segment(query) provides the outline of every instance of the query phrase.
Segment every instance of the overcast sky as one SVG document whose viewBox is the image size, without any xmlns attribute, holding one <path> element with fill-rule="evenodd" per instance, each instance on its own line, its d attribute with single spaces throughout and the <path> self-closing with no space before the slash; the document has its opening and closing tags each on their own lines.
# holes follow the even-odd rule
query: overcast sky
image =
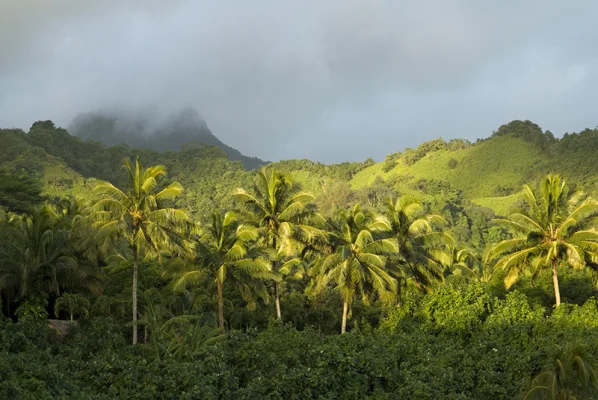
<svg viewBox="0 0 598 400">
<path fill-rule="evenodd" d="M 329 162 L 383 159 L 384 155 L 440 136 L 446 139 L 486 137 L 501 124 L 514 119 L 530 119 L 557 135 L 598 126 L 598 3 L 591 0 L 514 0 L 492 1 L 466 0 L 312 0 L 291 1 L 271 0 L 133 0 L 0 0 L 0 127 L 29 128 L 34 120 L 51 119 L 66 127 L 77 113 L 113 107 L 132 109 L 154 104 L 166 111 L 195 106 L 215 135 L 244 154 L 270 160 L 305 158 Z"/>
</svg>

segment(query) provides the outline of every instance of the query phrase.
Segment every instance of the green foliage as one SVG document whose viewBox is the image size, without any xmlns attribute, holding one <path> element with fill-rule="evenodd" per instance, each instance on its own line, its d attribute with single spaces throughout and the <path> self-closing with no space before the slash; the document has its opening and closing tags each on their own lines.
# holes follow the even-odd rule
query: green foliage
<svg viewBox="0 0 598 400">
<path fill-rule="evenodd" d="M 166 176 L 166 168 L 160 165 L 144 169 L 137 158 L 134 166 L 127 158 L 124 165 L 128 175 L 128 183 L 124 192 L 108 182 L 101 183 L 95 189 L 101 197 L 92 207 L 91 220 L 93 225 L 97 230 L 95 240 L 100 243 L 104 253 L 114 252 L 113 248 L 123 239 L 126 244 L 126 249 L 132 253 L 133 271 L 132 297 L 133 333 L 133 344 L 137 343 L 137 279 L 140 256 L 158 256 L 165 252 L 175 251 L 182 247 L 182 237 L 180 233 L 187 218 L 186 211 L 169 206 L 183 192 L 183 188 L 177 181 L 165 186 L 160 186 L 158 180 Z M 126 255 L 117 253 L 116 256 L 127 260 Z"/>
<path fill-rule="evenodd" d="M 397 242 L 398 246 L 396 253 L 390 255 L 390 263 L 400 268 L 400 275 L 403 281 L 411 281 L 420 287 L 430 287 L 432 283 L 442 278 L 444 269 L 449 265 L 447 251 L 449 246 L 455 246 L 454 239 L 441 229 L 448 223 L 445 219 L 435 214 L 426 214 L 424 207 L 418 200 L 410 196 L 403 196 L 395 200 L 389 199 L 387 203 L 386 217 L 388 222 L 391 235 Z"/>
<path fill-rule="evenodd" d="M 572 267 L 581 269 L 594 264 L 598 247 L 598 234 L 593 227 L 594 218 L 598 213 L 598 203 L 591 200 L 582 201 L 580 193 L 570 193 L 564 181 L 558 176 L 549 174 L 539 185 L 535 193 L 527 184 L 524 188 L 525 209 L 511 214 L 508 219 L 498 220 L 512 230 L 516 236 L 511 239 L 504 240 L 492 247 L 487 254 L 488 262 L 497 259 L 496 266 L 508 272 L 505 282 L 507 287 L 513 284 L 523 272 L 530 271 L 534 277 L 543 269 L 550 268 L 553 274 L 556 305 L 560 305 L 560 295 L 557 264 L 564 262 Z"/>
<path fill-rule="evenodd" d="M 87 317 L 89 313 L 90 305 L 89 301 L 80 294 L 64 293 L 56 301 L 54 306 L 55 314 L 58 315 L 62 311 L 66 312 L 69 316 L 72 323 L 74 318 L 75 313 L 81 317 Z"/>
<path fill-rule="evenodd" d="M 30 176 L 24 174 L 16 175 L 12 172 L 5 170 L 0 170 L 0 206 L 4 207 L 10 211 L 22 213 L 29 212 L 34 207 L 43 202 L 43 198 L 41 195 L 41 186 L 38 180 Z"/>
<path fill-rule="evenodd" d="M 46 310 L 47 304 L 47 299 L 36 297 L 38 298 L 33 298 L 23 301 L 16 310 L 15 313 L 19 320 L 31 320 L 42 321 L 46 319 L 48 315 Z"/>
<path fill-rule="evenodd" d="M 424 157 L 431 152 L 448 149 L 447 143 L 441 138 L 437 139 L 423 143 L 415 149 L 407 149 L 402 156 L 402 158 L 407 165 L 412 165 Z"/>
<path fill-rule="evenodd" d="M 228 212 L 223 216 L 214 212 L 212 216 L 212 221 L 197 234 L 192 235 L 192 241 L 187 257 L 173 261 L 169 267 L 166 275 L 174 278 L 173 289 L 178 291 L 194 284 L 201 284 L 203 279 L 207 275 L 216 282 L 218 293 L 218 319 L 219 327 L 224 329 L 224 309 L 223 288 L 225 281 L 230 280 L 237 284 L 247 301 L 252 301 L 251 293 L 256 292 L 264 298 L 268 298 L 261 280 L 280 280 L 278 275 L 273 272 L 266 253 L 251 245 L 259 239 L 259 230 L 255 227 L 243 224 L 235 213 Z"/>
<path fill-rule="evenodd" d="M 547 149 L 552 144 L 556 141 L 554 137 L 548 130 L 544 133 L 538 125 L 528 120 L 525 121 L 515 120 L 507 124 L 501 125 L 497 131 L 493 133 L 492 137 L 496 137 L 506 135 L 510 135 L 521 138 L 526 141 L 534 143 L 543 150 Z"/>
<path fill-rule="evenodd" d="M 383 165 L 383 170 L 384 172 L 388 172 L 394 168 L 397 164 L 396 156 L 392 154 L 391 155 L 387 155 Z"/>
<path fill-rule="evenodd" d="M 75 244 L 76 235 L 72 227 L 68 225 L 68 219 L 54 207 L 49 205 L 45 205 L 34 208 L 31 215 L 14 215 L 5 223 L 0 226 L 0 291 L 7 301 L 17 301 L 29 298 L 46 299 L 51 294 L 60 294 L 63 289 L 80 289 L 88 283 L 89 271 L 83 265 L 79 264 L 75 252 Z"/>
<path fill-rule="evenodd" d="M 559 350 L 554 357 L 554 364 L 552 369 L 539 374 L 532 380 L 530 389 L 524 399 L 539 399 L 546 398 L 547 394 L 552 399 L 585 398 L 590 398 L 594 396 L 598 393 L 598 375 L 584 348 L 578 345 Z"/>
<path fill-rule="evenodd" d="M 594 396 L 593 364 L 598 350 L 598 325 L 595 223 L 596 205 L 550 175 L 535 192 L 526 186 L 550 170 L 571 172 L 572 187 L 594 191 L 595 166 L 590 163 L 596 131 L 589 130 L 557 140 L 529 121 L 515 121 L 500 128 L 492 138 L 473 144 L 463 140 L 434 140 L 402 154 L 390 154 L 385 161 L 326 165 L 305 160 L 282 161 L 256 174 L 246 172 L 240 162 L 230 162 L 221 148 L 189 143 L 179 152 L 157 152 L 83 141 L 47 121 L 34 123 L 28 135 L 18 130 L 0 130 L 0 166 L 6 187 L 23 186 L 23 207 L 0 203 L 0 281 L 3 316 L 0 322 L 0 398 L 150 399 L 155 398 L 309 398 L 510 399 L 538 393 Z M 52 312 L 80 320 L 77 328 L 59 337 L 47 328 L 46 319 Z M 553 272 L 558 276 L 564 304 L 554 309 Z M 117 162 L 132 155 L 140 161 L 119 172 Z M 33 208 L 30 215 L 13 214 L 39 202 L 45 196 L 50 202 Z M 132 326 L 134 338 L 142 332 L 141 346 L 127 346 Z M 520 279 L 507 289 L 503 282 L 514 270 Z M 496 215 L 510 215 L 503 226 L 491 223 Z M 166 167 L 177 184 L 163 184 Z M 490 248 L 489 259 L 499 261 L 499 268 L 481 256 Z M 268 303 L 267 289 L 275 297 L 275 304 Z M 586 158 L 575 165 L 573 155 Z M 161 166 L 143 169 L 141 163 Z M 144 293 L 137 305 L 136 292 Z"/>
<path fill-rule="evenodd" d="M 390 230 L 389 224 L 384 221 L 377 219 L 369 212 L 363 210 L 358 203 L 351 211 L 339 210 L 336 217 L 328 220 L 331 251 L 316 264 L 310 274 L 316 277 L 318 288 L 325 287 L 329 284 L 333 284 L 338 291 L 343 302 L 343 315 L 341 333 L 345 333 L 348 314 L 355 299 L 360 298 L 367 304 L 376 296 L 385 301 L 391 301 L 398 291 L 398 284 L 392 273 L 386 269 L 393 266 L 386 262 L 386 255 L 396 253 L 399 249 L 396 238 L 385 237 L 384 233 Z"/>
<path fill-rule="evenodd" d="M 253 225 L 259 229 L 261 245 L 269 250 L 273 273 L 290 279 L 302 277 L 303 265 L 299 257 L 306 245 L 311 244 L 324 238 L 323 232 L 312 225 L 319 217 L 312 202 L 314 198 L 311 194 L 302 190 L 302 186 L 293 180 L 290 175 L 271 169 L 262 168 L 256 175 L 254 185 L 251 191 L 240 188 L 234 193 L 234 197 L 241 207 L 247 219 L 248 223 Z M 278 281 L 274 280 L 273 285 L 277 319 L 282 319 Z"/>
<path fill-rule="evenodd" d="M 459 334 L 463 336 L 481 326 L 488 312 L 491 301 L 490 297 L 482 285 L 478 284 L 471 284 L 465 287 L 444 286 L 438 289 L 434 296 L 430 296 L 423 302 L 422 313 L 425 319 L 435 327 L 450 334 Z"/>
</svg>

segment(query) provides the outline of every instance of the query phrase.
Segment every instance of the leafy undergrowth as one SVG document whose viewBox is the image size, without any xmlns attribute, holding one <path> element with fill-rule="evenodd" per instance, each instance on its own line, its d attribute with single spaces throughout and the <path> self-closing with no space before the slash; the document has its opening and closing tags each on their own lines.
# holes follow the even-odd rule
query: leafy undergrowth
<svg viewBox="0 0 598 400">
<path fill-rule="evenodd" d="M 44 323 L 24 322 L 17 324 L 3 322 L 0 331 L 0 398 L 15 399 L 230 399 L 310 399 L 385 399 L 398 398 L 421 399 L 522 399 L 533 376 L 551 365 L 553 352 L 569 344 L 582 344 L 590 354 L 598 354 L 598 310 L 596 301 L 591 299 L 581 306 L 566 304 L 552 311 L 538 305 L 530 305 L 525 295 L 516 291 L 501 299 L 494 297 L 481 283 L 464 286 L 444 286 L 432 295 L 411 298 L 409 302 L 391 312 L 378 329 L 358 328 L 345 335 L 325 335 L 309 328 L 300 331 L 274 322 L 264 331 L 230 331 L 225 340 L 191 361 L 180 361 L 170 358 L 154 359 L 151 346 L 127 346 L 118 327 L 106 319 L 89 320 L 63 342 L 56 342 Z"/>
</svg>

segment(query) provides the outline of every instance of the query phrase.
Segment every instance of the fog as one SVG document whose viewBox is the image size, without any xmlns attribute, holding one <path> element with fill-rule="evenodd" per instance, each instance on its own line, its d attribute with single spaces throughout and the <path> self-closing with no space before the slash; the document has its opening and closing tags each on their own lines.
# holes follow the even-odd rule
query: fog
<svg viewBox="0 0 598 400">
<path fill-rule="evenodd" d="M 343 0 L 299 1 L 230 1 L 186 0 L 162 1 L 0 0 L 0 127 L 28 128 L 34 120 L 49 119 L 66 127 L 78 113 L 109 109 L 134 112 L 157 107 L 164 116 L 190 106 L 196 108 L 217 138 L 245 154 L 268 160 L 308 158 L 325 162 L 383 159 L 384 155 L 441 136 L 446 139 L 486 137 L 500 125 L 514 119 L 530 119 L 558 135 L 598 125 L 595 96 L 598 91 L 598 24 L 594 24 L 598 4 L 589 0 L 561 0 L 480 2 L 475 0 L 441 1 Z"/>
</svg>

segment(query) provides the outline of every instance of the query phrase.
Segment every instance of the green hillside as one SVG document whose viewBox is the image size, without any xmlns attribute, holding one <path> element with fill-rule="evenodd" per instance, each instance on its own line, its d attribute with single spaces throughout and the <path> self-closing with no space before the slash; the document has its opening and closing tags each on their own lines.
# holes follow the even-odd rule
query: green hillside
<svg viewBox="0 0 598 400">
<path fill-rule="evenodd" d="M 230 161 L 222 150 L 214 146 L 199 144 L 189 144 L 178 152 L 163 152 L 135 149 L 124 145 L 107 147 L 96 141 L 84 141 L 71 135 L 64 129 L 55 127 L 51 121 L 36 122 L 28 133 L 18 130 L 0 130 L 0 146 L 5 150 L 0 158 L 0 168 L 18 173 L 24 173 L 34 177 L 42 183 L 42 194 L 50 198 L 69 196 L 89 195 L 97 179 L 107 180 L 119 186 L 125 178 L 124 171 L 119 167 L 125 157 L 139 157 L 144 164 L 163 164 L 168 167 L 170 176 L 183 184 L 186 189 L 180 205 L 201 216 L 208 215 L 213 209 L 224 209 L 230 205 L 230 195 L 233 190 L 251 177 L 240 161 Z"/>
<path fill-rule="evenodd" d="M 503 216 L 518 198 L 517 194 L 524 183 L 531 183 L 549 171 L 561 173 L 573 183 L 578 183 L 593 191 L 598 169 L 598 131 L 586 130 L 579 134 L 568 134 L 559 141 L 531 122 L 514 121 L 502 126 L 489 138 L 473 143 L 463 140 L 452 140 L 448 142 L 438 139 L 421 144 L 418 148 L 391 154 L 382 162 L 367 161 L 363 162 L 328 165 L 308 160 L 291 160 L 272 163 L 272 167 L 290 172 L 303 184 L 304 188 L 318 196 L 320 206 L 330 207 L 347 202 L 376 202 L 389 193 L 411 193 L 432 202 L 435 192 L 428 196 L 425 187 L 432 186 L 456 192 L 460 199 L 490 209 Z M 36 122 L 27 134 L 19 130 L 0 130 L 0 143 L 5 150 L 0 159 L 0 167 L 37 175 L 42 180 L 44 193 L 51 196 L 83 193 L 89 190 L 89 180 L 95 178 L 112 181 L 118 184 L 125 176 L 117 167 L 125 156 L 138 156 L 144 164 L 162 163 L 168 167 L 173 178 L 182 182 L 187 190 L 182 204 L 201 215 L 207 215 L 212 208 L 226 208 L 229 194 L 237 187 L 250 179 L 251 173 L 247 173 L 240 162 L 230 161 L 222 150 L 210 145 L 191 144 L 176 152 L 161 152 L 137 149 L 124 145 L 108 147 L 96 141 L 84 140 L 72 136 L 64 129 L 55 127 L 51 121 Z"/>
<path fill-rule="evenodd" d="M 516 191 L 526 181 L 534 167 L 542 159 L 542 152 L 534 145 L 519 138 L 508 136 L 494 138 L 461 150 L 440 150 L 431 152 L 427 154 L 413 165 L 407 165 L 403 157 L 399 157 L 397 166 L 384 173 L 384 161 L 363 170 L 354 176 L 351 182 L 354 187 L 359 188 L 371 184 L 379 177 L 388 180 L 401 177 L 406 184 L 422 179 L 433 179 L 446 180 L 454 187 L 463 192 L 464 196 L 473 199 L 481 197 L 495 196 L 499 190 Z"/>
</svg>

